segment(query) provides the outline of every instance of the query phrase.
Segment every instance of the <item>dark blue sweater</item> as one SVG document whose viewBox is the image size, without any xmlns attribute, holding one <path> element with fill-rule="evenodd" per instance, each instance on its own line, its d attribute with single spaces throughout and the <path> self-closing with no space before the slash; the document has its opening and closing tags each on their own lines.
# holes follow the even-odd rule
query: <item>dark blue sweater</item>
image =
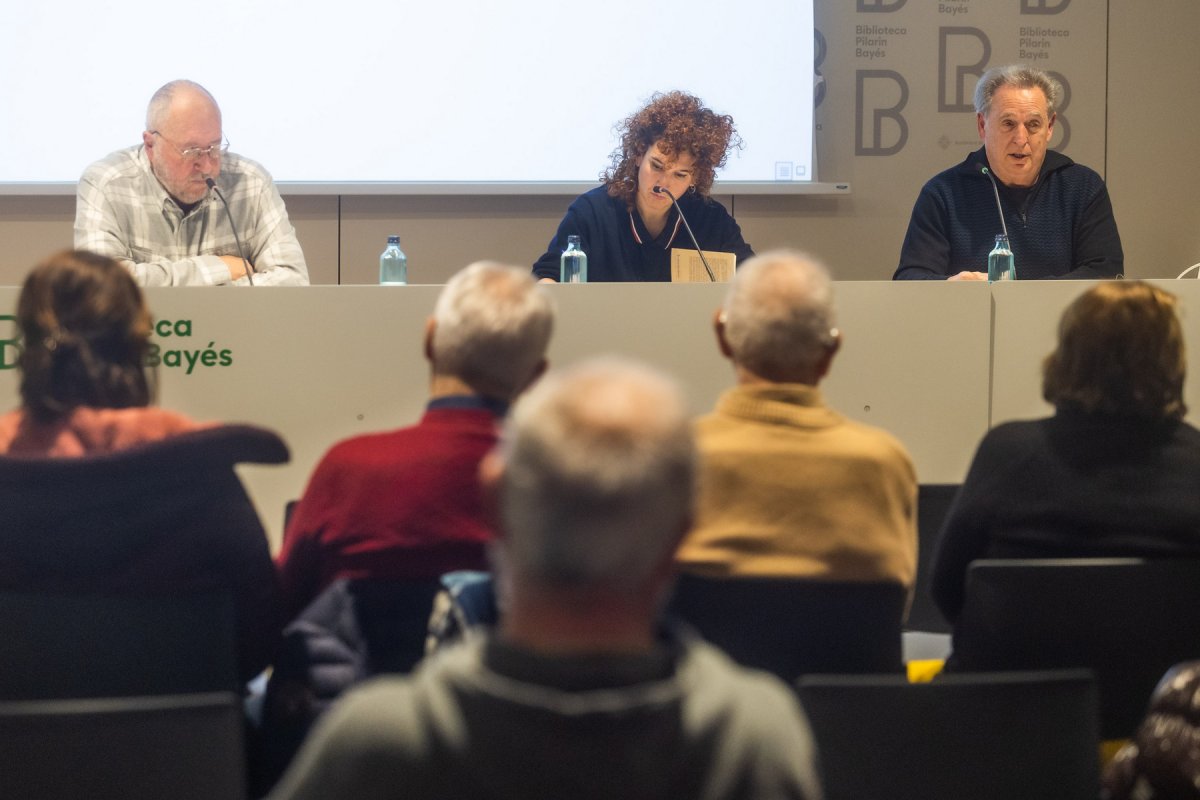
<svg viewBox="0 0 1200 800">
<path fill-rule="evenodd" d="M 1013 189 L 997 183 L 1012 247 L 1018 279 L 1071 278 L 1113 278 L 1123 272 L 1123 253 L 1107 189 L 1100 175 L 1055 151 L 1048 151 L 1038 179 L 1032 189 Z M 991 181 L 978 168 L 988 163 L 982 147 L 962 163 L 933 177 L 922 189 L 915 204 L 894 279 L 944 279 L 961 271 L 987 272 L 987 256 L 1001 228 Z"/>
<path fill-rule="evenodd" d="M 1007 422 L 990 430 L 981 441 L 964 482 L 947 515 L 934 548 L 930 576 L 932 597 L 948 620 L 955 622 L 962 608 L 968 565 L 977 558 L 1177 557 L 1200 558 L 1200 493 L 1196 492 L 1196 477 L 1200 472 L 1200 431 L 1181 421 L 1153 421 L 1060 409 L 1050 418 Z"/>
<path fill-rule="evenodd" d="M 682 225 L 676 226 L 677 212 L 672 208 L 663 232 L 657 238 L 650 235 L 636 210 L 629 210 L 623 200 L 609 196 L 605 185 L 601 185 L 578 197 L 570 206 L 546 252 L 532 267 L 537 278 L 548 277 L 558 281 L 560 274 L 560 257 L 570 235 L 580 235 L 582 248 L 588 257 L 588 282 L 661 281 L 671 281 L 670 252 L 672 248 L 692 249 L 691 241 Z M 720 203 L 688 193 L 677 200 L 703 251 L 734 252 L 739 263 L 755 254 L 742 238 L 739 226 Z"/>
</svg>

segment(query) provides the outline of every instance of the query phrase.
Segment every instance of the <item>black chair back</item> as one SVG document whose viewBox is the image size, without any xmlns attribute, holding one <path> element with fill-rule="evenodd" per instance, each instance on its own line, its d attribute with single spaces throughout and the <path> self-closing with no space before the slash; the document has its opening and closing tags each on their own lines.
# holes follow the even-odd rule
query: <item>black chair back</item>
<svg viewBox="0 0 1200 800">
<path fill-rule="evenodd" d="M 798 681 L 798 692 L 816 739 L 827 800 L 1095 800 L 1099 791 L 1099 749 L 1096 686 L 1089 671 L 1002 673 L 945 676 L 930 683 L 909 683 L 901 676 L 807 676 Z"/>
<path fill-rule="evenodd" d="M 371 673 L 407 673 L 424 657 L 429 620 L 435 596 L 442 586 L 437 580 L 423 581 L 380 581 L 356 580 L 348 582 L 347 590 L 353 599 L 354 615 L 365 646 L 368 659 L 367 670 Z"/>
<path fill-rule="evenodd" d="M 1110 740 L 1132 736 L 1145 711 L 1151 693 L 1164 672 L 1175 663 L 1200 658 L 1200 560 L 1085 559 L 973 561 L 968 571 L 964 608 L 954 632 L 953 653 L 948 666 L 957 671 L 981 671 L 1083 667 L 1095 671 L 1099 685 L 1103 737 Z"/>
<path fill-rule="evenodd" d="M 239 686 L 233 601 L 230 592 L 222 591 L 175 596 L 120 596 L 89 594 L 70 595 L 0 592 L 0 681 L 0 700 L 106 697 L 222 691 L 235 691 Z"/>
<path fill-rule="evenodd" d="M 930 589 L 930 577 L 933 553 L 944 520 L 961 484 L 921 484 L 918 489 L 917 521 L 918 531 L 918 562 L 914 596 L 905 626 L 907 630 L 946 634 L 950 633 L 951 627 L 933 601 Z"/>
<path fill-rule="evenodd" d="M 243 745 L 243 718 L 239 696 L 229 693 L 144 697 L 0 702 L 0 797 L 28 800 L 60 800 L 66 798 L 105 800 L 242 800 L 246 796 Z"/>
<path fill-rule="evenodd" d="M 880 582 L 833 582 L 786 578 L 741 578 L 719 579 L 686 574 L 679 576 L 668 610 L 698 630 L 701 635 L 744 665 L 772 672 L 788 682 L 807 673 L 864 673 L 899 672 L 903 669 L 901 635 L 906 592 L 900 584 Z"/>
<path fill-rule="evenodd" d="M 265 793 L 280 777 L 319 718 L 346 689 L 378 673 L 407 673 L 423 658 L 434 597 L 441 587 L 440 581 L 342 580 L 330 584 L 284 631 L 282 643 L 266 690 L 261 731 L 261 748 L 254 778 L 257 788 Z"/>
<path fill-rule="evenodd" d="M 282 624 L 275 571 L 269 545 L 253 503 L 235 470 L 239 463 L 276 464 L 288 460 L 288 448 L 276 434 L 254 426 L 217 425 L 108 453 L 71 458 L 0 456 L 0 507 L 5 511 L 0 527 L 0 591 L 150 598 L 229 590 L 236 609 L 238 670 L 243 682 L 252 679 L 270 663 Z"/>
</svg>

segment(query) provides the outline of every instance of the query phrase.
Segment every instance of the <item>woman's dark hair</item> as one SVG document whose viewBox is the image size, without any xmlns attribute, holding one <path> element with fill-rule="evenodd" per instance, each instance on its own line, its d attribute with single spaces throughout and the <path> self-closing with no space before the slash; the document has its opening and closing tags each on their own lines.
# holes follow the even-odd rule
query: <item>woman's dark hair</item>
<svg viewBox="0 0 1200 800">
<path fill-rule="evenodd" d="M 112 259 L 84 251 L 62 251 L 36 266 L 27 276 L 18 299 L 17 322 L 23 341 L 18 363 L 21 374 L 20 392 L 24 409 L 38 422 L 52 422 L 68 414 L 76 407 L 122 408 L 149 405 L 151 394 L 144 367 L 152 324 L 140 290 L 124 267 Z"/>
<path fill-rule="evenodd" d="M 658 144 L 666 157 L 677 157 L 683 153 L 690 154 L 694 160 L 694 181 L 696 192 L 707 197 L 713 183 L 716 170 L 724 166 L 730 149 L 743 147 L 731 116 L 717 114 L 703 105 L 700 99 L 680 91 L 654 94 L 647 105 L 616 125 L 621 141 L 611 156 L 611 165 L 599 176 L 608 188 L 609 196 L 621 198 L 632 207 L 637 188 L 637 177 L 641 159 L 652 146 Z"/>
<path fill-rule="evenodd" d="M 1066 310 L 1060 320 L 1057 349 L 1045 359 L 1043 373 L 1043 397 L 1057 408 L 1153 419 L 1181 419 L 1187 411 L 1182 392 L 1186 373 L 1185 347 L 1174 295 L 1140 281 L 1102 282 L 1078 297 Z"/>
</svg>

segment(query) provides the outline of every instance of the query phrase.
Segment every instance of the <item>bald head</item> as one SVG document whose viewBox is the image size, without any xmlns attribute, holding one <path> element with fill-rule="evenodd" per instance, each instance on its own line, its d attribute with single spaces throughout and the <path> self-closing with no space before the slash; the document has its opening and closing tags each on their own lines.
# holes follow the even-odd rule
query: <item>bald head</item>
<svg viewBox="0 0 1200 800">
<path fill-rule="evenodd" d="M 745 262 L 735 275 L 718 321 L 718 333 L 726 353 L 738 367 L 765 381 L 815 384 L 823 375 L 838 344 L 830 276 L 822 265 L 804 254 L 791 251 L 775 251 L 763 254 Z"/>
<path fill-rule="evenodd" d="M 208 192 L 207 179 L 216 179 L 220 172 L 220 154 L 217 150 L 223 141 L 221 113 L 214 99 L 203 87 L 191 81 L 177 80 L 163 86 L 153 95 L 147 110 L 146 129 L 143 133 L 143 143 L 146 156 L 155 175 L 166 191 L 178 202 L 185 205 L 198 203 Z"/>
<path fill-rule="evenodd" d="M 176 114 L 191 116 L 197 114 L 215 115 L 218 125 L 220 125 L 220 109 L 214 97 L 202 86 L 192 81 L 182 79 L 169 82 L 155 92 L 148 105 L 146 119 L 146 131 L 153 131 L 168 127 L 170 118 Z"/>
</svg>

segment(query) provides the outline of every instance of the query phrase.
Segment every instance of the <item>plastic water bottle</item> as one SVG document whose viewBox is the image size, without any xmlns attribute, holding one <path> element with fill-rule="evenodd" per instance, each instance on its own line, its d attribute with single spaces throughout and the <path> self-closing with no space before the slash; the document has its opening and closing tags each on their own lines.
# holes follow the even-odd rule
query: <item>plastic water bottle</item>
<svg viewBox="0 0 1200 800">
<path fill-rule="evenodd" d="M 580 235 L 569 235 L 567 249 L 563 251 L 560 261 L 560 283 L 587 283 L 587 256 L 580 246 Z"/>
<path fill-rule="evenodd" d="M 407 258 L 405 254 L 400 248 L 400 240 L 398 235 L 389 235 L 387 246 L 380 257 L 380 264 L 379 281 L 381 285 L 407 285 Z"/>
<path fill-rule="evenodd" d="M 1017 279 L 1013 254 L 1009 242 L 1008 236 L 1004 234 L 998 234 L 995 238 L 995 245 L 988 257 L 988 283 Z"/>
</svg>

